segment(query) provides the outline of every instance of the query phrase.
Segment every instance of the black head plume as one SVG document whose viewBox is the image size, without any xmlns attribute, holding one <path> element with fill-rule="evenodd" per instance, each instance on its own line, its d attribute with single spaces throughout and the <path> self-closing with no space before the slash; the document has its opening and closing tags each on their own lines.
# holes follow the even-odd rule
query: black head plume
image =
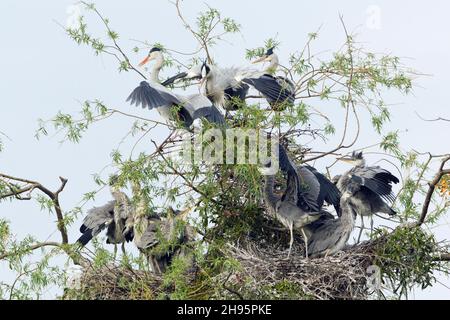
<svg viewBox="0 0 450 320">
<path fill-rule="evenodd" d="M 265 55 L 268 56 L 272 56 L 270 55 L 274 54 L 274 47 L 271 47 L 273 48 L 270 48 L 266 51 Z"/>
<path fill-rule="evenodd" d="M 205 76 L 207 76 L 210 72 L 211 70 L 208 64 L 207 59 L 205 59 L 202 65 L 202 73 L 204 69 L 205 71 Z"/>
<path fill-rule="evenodd" d="M 161 49 L 157 47 L 153 47 L 149 52 L 149 55 L 154 52 L 158 52 L 163 51 Z"/>
<path fill-rule="evenodd" d="M 363 159 L 363 154 L 364 153 L 360 152 L 353 151 L 352 156 L 352 158 L 356 160 Z"/>
</svg>

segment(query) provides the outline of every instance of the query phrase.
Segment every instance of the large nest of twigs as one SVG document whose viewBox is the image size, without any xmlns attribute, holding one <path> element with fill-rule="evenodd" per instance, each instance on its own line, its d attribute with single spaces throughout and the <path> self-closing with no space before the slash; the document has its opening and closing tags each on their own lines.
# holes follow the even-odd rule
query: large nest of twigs
<svg viewBox="0 0 450 320">
<path fill-rule="evenodd" d="M 399 284 L 397 290 L 406 290 L 402 283 L 426 286 L 433 281 L 432 270 L 437 269 L 436 262 L 433 258 L 434 244 L 430 244 L 430 238 L 419 228 L 398 228 L 389 234 L 381 233 L 373 240 L 350 246 L 335 255 L 323 258 L 305 259 L 301 237 L 296 236 L 292 255 L 287 260 L 287 232 L 270 228 L 271 239 L 261 232 L 257 237 L 251 234 L 235 243 L 229 243 L 220 249 L 223 258 L 230 259 L 237 263 L 231 268 L 222 268 L 218 273 L 205 275 L 208 266 L 204 265 L 197 268 L 191 268 L 186 272 L 178 275 L 182 280 L 182 295 L 173 295 L 179 288 L 180 283 L 171 275 L 157 276 L 149 272 L 132 270 L 123 266 L 87 267 L 81 280 L 81 287 L 75 290 L 66 290 L 64 299 L 174 299 L 178 298 L 213 299 L 369 299 L 377 291 L 369 281 L 371 274 L 370 267 L 375 265 L 381 269 L 382 281 L 390 281 L 394 286 Z"/>
<path fill-rule="evenodd" d="M 368 267 L 374 264 L 376 256 L 376 248 L 379 244 L 380 240 L 363 243 L 347 249 L 329 257 L 312 259 L 305 259 L 303 249 L 298 246 L 288 260 L 285 248 L 265 246 L 261 247 L 253 243 L 247 243 L 243 246 L 230 246 L 229 251 L 232 256 L 240 262 L 242 269 L 228 280 L 228 287 L 233 287 L 235 292 L 240 292 L 241 298 L 255 298 L 265 299 L 269 298 L 288 299 L 367 299 L 371 292 L 367 283 Z"/>
</svg>

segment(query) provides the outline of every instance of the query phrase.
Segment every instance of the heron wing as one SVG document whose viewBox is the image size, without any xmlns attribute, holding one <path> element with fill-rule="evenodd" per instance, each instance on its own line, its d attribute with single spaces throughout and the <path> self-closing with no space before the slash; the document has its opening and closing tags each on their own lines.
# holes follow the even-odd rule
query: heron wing
<svg viewBox="0 0 450 320">
<path fill-rule="evenodd" d="M 162 86 L 154 83 L 150 83 L 146 81 L 142 81 L 138 87 L 134 89 L 132 93 L 129 96 L 126 101 L 133 105 L 139 106 L 140 104 L 144 108 L 152 109 L 164 106 L 169 106 L 175 104 L 180 104 L 179 99 L 174 95 L 168 91 Z"/>
<path fill-rule="evenodd" d="M 297 204 L 303 209 L 317 212 L 320 208 L 317 201 L 320 190 L 320 186 L 314 175 L 307 169 L 303 167 L 297 167 L 289 157 L 285 149 L 282 145 L 279 145 L 279 160 L 281 171 L 288 173 L 288 184 L 295 182 L 297 193 Z"/>
<path fill-rule="evenodd" d="M 169 78 L 163 82 L 162 81 L 161 85 L 166 87 L 173 84 L 176 80 L 185 78 L 187 75 L 187 73 L 185 71 L 174 76 Z"/>
<path fill-rule="evenodd" d="M 318 204 L 320 209 L 323 205 L 324 201 L 325 201 L 329 204 L 333 205 L 337 212 L 339 212 L 339 206 L 341 194 L 338 188 L 325 176 L 319 172 L 314 168 L 310 166 L 305 166 L 308 170 L 312 172 L 317 179 L 319 183 L 320 187 L 318 198 Z"/>
<path fill-rule="evenodd" d="M 400 180 L 388 171 L 379 167 L 357 167 L 352 170 L 352 174 L 361 178 L 361 185 L 367 188 L 379 196 L 388 201 L 394 202 L 395 197 L 392 191 L 392 183 L 397 184 Z"/>
<path fill-rule="evenodd" d="M 254 87 L 258 91 L 265 96 L 268 101 L 272 103 L 273 102 L 282 102 L 287 101 L 294 102 L 293 93 L 286 89 L 282 87 L 275 77 L 267 74 L 263 74 L 262 76 L 253 78 L 246 78 L 242 79 L 242 83 L 243 82 Z"/>
<path fill-rule="evenodd" d="M 106 225 L 107 225 L 113 221 L 114 208 L 117 201 L 113 200 L 108 202 L 108 203 L 104 205 L 99 207 L 95 207 L 89 210 L 87 216 L 84 218 L 82 226 L 80 228 L 80 232 L 84 232 L 88 229 L 92 229 L 96 235 L 104 229 Z"/>
<path fill-rule="evenodd" d="M 204 118 L 212 123 L 216 123 L 222 125 L 226 123 L 224 118 L 220 111 L 213 105 L 211 103 L 208 98 L 200 94 L 197 94 L 186 97 L 184 101 L 184 106 L 189 113 L 192 120 L 193 121 L 197 119 Z"/>
<path fill-rule="evenodd" d="M 108 226 L 114 222 L 114 214 L 115 200 L 113 200 L 100 207 L 95 207 L 89 210 L 88 213 L 84 219 L 83 223 L 79 229 L 82 235 L 77 241 L 79 243 L 84 247 L 91 239 L 97 235 Z"/>
</svg>

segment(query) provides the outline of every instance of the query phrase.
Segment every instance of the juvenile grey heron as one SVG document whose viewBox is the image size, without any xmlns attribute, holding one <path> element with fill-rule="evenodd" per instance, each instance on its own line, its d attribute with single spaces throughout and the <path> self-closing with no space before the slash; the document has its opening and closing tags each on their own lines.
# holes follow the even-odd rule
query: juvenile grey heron
<svg viewBox="0 0 450 320">
<path fill-rule="evenodd" d="M 400 180 L 390 172 L 378 166 L 367 167 L 362 152 L 353 152 L 351 156 L 339 158 L 339 160 L 355 165 L 352 169 L 340 176 L 333 177 L 333 180 L 340 191 L 345 190 L 348 184 L 352 182 L 358 186 L 358 190 L 351 199 L 352 205 L 354 206 L 356 214 L 361 216 L 362 225 L 358 239 L 360 239 L 364 226 L 364 216 L 371 216 L 376 213 L 385 213 L 391 216 L 397 214 L 385 201 L 393 202 L 395 198 L 392 192 L 392 183 L 397 184 Z"/>
<path fill-rule="evenodd" d="M 155 47 L 151 49 L 148 55 L 139 65 L 143 66 L 152 60 L 156 60 L 151 73 L 151 77 L 149 81 L 144 81 L 131 93 L 127 99 L 131 104 L 140 105 L 144 108 L 152 109 L 156 109 L 165 120 L 170 121 L 174 121 L 178 120 L 182 122 L 185 128 L 189 128 L 196 119 L 203 118 L 211 122 L 223 125 L 225 123 L 225 119 L 218 109 L 209 101 L 207 97 L 201 94 L 197 94 L 186 96 L 182 96 L 174 93 L 161 84 L 159 80 L 159 75 L 164 63 L 164 58 L 161 49 Z"/>
<path fill-rule="evenodd" d="M 331 219 L 323 221 L 321 225 L 313 232 L 309 240 L 309 250 L 311 257 L 320 257 L 334 254 L 344 248 L 354 228 L 355 222 L 355 210 L 352 201 L 353 196 L 359 189 L 358 183 L 354 179 L 350 179 L 340 199 L 340 216 L 336 219 Z"/>
<path fill-rule="evenodd" d="M 326 178 L 316 171 L 313 174 L 308 167 L 298 169 L 289 158 L 284 148 L 279 144 L 279 159 L 281 170 L 287 173 L 287 186 L 281 198 L 275 195 L 273 191 L 275 176 L 270 174 L 265 176 L 264 198 L 269 211 L 278 220 L 290 231 L 290 243 L 288 257 L 289 259 L 293 243 L 293 229 L 301 230 L 305 244 L 305 254 L 308 259 L 308 239 L 313 232 L 322 225 L 323 222 L 334 218 L 331 214 L 322 209 L 324 201 L 336 202 L 335 197 L 339 200 L 340 192 Z"/>
<path fill-rule="evenodd" d="M 185 256 L 186 254 L 184 246 L 188 243 L 193 240 L 193 232 L 190 227 L 184 224 L 184 219 L 191 209 L 187 209 L 182 211 L 169 208 L 166 218 L 156 214 L 146 217 L 146 221 L 145 226 L 138 237 L 135 238 L 135 243 L 139 250 L 147 256 L 151 271 L 157 274 L 163 274 L 175 256 Z"/>
<path fill-rule="evenodd" d="M 82 235 L 77 241 L 83 248 L 91 239 L 99 234 L 102 230 L 107 229 L 106 234 L 107 238 L 106 243 L 110 244 L 114 244 L 114 257 L 116 256 L 117 250 L 117 244 L 122 244 L 122 251 L 125 255 L 125 242 L 129 242 L 133 240 L 133 231 L 132 224 L 133 214 L 130 202 L 128 196 L 119 189 L 118 187 L 114 186 L 114 176 L 110 182 L 110 187 L 111 193 L 114 199 L 103 206 L 93 208 L 89 210 L 87 216 L 84 218 L 83 223 L 80 228 Z"/>
<path fill-rule="evenodd" d="M 258 59 L 252 62 L 254 64 L 264 62 L 269 62 L 268 66 L 265 70 L 265 78 L 269 78 L 274 79 L 278 82 L 280 86 L 284 91 L 290 98 L 286 100 L 268 98 L 269 103 L 274 110 L 279 111 L 284 110 L 289 104 L 293 104 L 295 99 L 295 85 L 288 78 L 280 76 L 276 76 L 276 73 L 279 67 L 279 59 L 278 55 L 274 53 L 274 48 L 271 48 L 266 51 L 266 53 Z M 265 79 L 251 79 L 246 83 L 251 83 L 260 81 Z"/>
</svg>

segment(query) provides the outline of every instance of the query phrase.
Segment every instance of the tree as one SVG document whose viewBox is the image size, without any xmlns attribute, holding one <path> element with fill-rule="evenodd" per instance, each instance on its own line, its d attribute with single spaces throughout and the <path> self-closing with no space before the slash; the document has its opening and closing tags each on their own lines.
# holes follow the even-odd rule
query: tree
<svg viewBox="0 0 450 320">
<path fill-rule="evenodd" d="M 448 211 L 449 155 L 435 155 L 402 149 L 397 132 L 386 132 L 385 128 L 390 119 L 389 105 L 382 99 L 388 90 L 408 94 L 413 88 L 412 76 L 417 74 L 404 66 L 398 57 L 367 52 L 348 31 L 342 16 L 343 46 L 325 60 L 314 53 L 314 42 L 320 33 L 311 33 L 306 44 L 290 55 L 288 65 L 282 67 L 282 73 L 295 84 L 296 103 L 282 111 L 272 111 L 260 96 L 249 96 L 244 107 L 235 112 L 229 124 L 244 130 L 276 132 L 286 141 L 297 162 L 313 164 L 318 160 L 327 164 L 326 171 L 330 178 L 335 164 L 334 158 L 355 149 L 362 130 L 374 132 L 373 144 L 359 150 L 376 150 L 381 157 L 389 157 L 392 165 L 406 172 L 395 202 L 398 215 L 391 223 L 392 228 L 378 226 L 365 242 L 357 243 L 335 256 L 319 259 L 305 260 L 299 253 L 289 261 L 284 259 L 288 235 L 268 213 L 263 203 L 261 173 L 255 164 L 211 164 L 204 161 L 188 163 L 173 155 L 181 137 L 180 124 L 170 125 L 107 106 L 99 99 L 84 101 L 79 116 L 60 112 L 52 119 L 39 122 L 36 138 L 47 136 L 50 125 L 69 142 L 81 143 L 84 134 L 90 127 L 115 115 L 135 119 L 129 135 L 154 147 L 153 151 L 135 156 L 125 154 L 119 149 L 111 151 L 111 170 L 118 175 L 116 186 L 126 189 L 131 185 L 140 185 L 140 191 L 132 193 L 134 206 L 144 201 L 148 212 L 163 211 L 167 203 L 184 207 L 195 207 L 195 213 L 190 222 L 200 236 L 191 250 L 196 262 L 195 268 L 184 258 L 175 259 L 167 272 L 160 277 L 150 273 L 142 255 L 127 254 L 116 262 L 110 252 L 98 242 L 94 242 L 94 252 L 79 249 L 68 241 L 67 226 L 78 221 L 86 204 L 93 199 L 98 191 L 86 192 L 82 206 L 65 211 L 58 200 L 68 181 L 62 177 L 60 189 L 52 191 L 36 181 L 0 173 L 0 200 L 20 201 L 37 200 L 42 209 L 55 213 L 61 242 L 44 242 L 31 236 L 24 239 L 15 239 L 7 221 L 0 220 L 0 260 L 18 275 L 12 284 L 0 283 L 0 296 L 19 299 L 38 297 L 50 283 L 66 288 L 64 298 L 125 298 L 148 299 L 167 297 L 174 299 L 189 298 L 253 298 L 340 299 L 394 296 L 407 297 L 409 290 L 418 285 L 425 288 L 434 284 L 436 271 L 448 272 L 447 265 L 450 255 L 446 249 L 424 225 L 432 227 Z M 211 48 L 219 46 L 229 34 L 240 33 L 241 25 L 209 6 L 191 23 L 183 13 L 181 0 L 172 3 L 180 20 L 197 45 L 195 52 L 184 53 L 157 43 L 139 41 L 133 51 L 137 53 L 154 46 L 160 47 L 168 58 L 164 67 L 177 70 L 200 62 L 204 55 L 211 64 L 215 61 Z M 80 17 L 76 27 L 66 29 L 67 35 L 77 43 L 91 48 L 95 54 L 110 57 L 117 61 L 118 72 L 134 72 L 139 80 L 146 78 L 146 74 L 134 66 L 128 52 L 122 48 L 119 33 L 114 30 L 111 22 L 92 4 L 81 2 L 87 14 L 97 18 L 108 36 L 106 41 L 92 34 L 84 17 Z M 64 256 L 85 269 L 80 288 L 68 288 L 64 270 L 50 260 L 56 256 Z M 276 38 L 269 38 L 262 47 L 247 49 L 245 56 L 249 60 L 263 54 L 265 50 L 280 45 Z M 151 131 L 164 129 L 169 132 L 166 139 L 158 143 L 148 138 Z M 324 104 L 340 109 L 342 116 L 342 124 L 330 116 Z M 107 176 L 99 173 L 94 178 L 100 189 L 107 185 Z M 29 259 L 36 250 L 41 250 L 38 263 Z M 188 90 L 197 84 L 191 81 L 176 90 Z M 361 126 L 364 119 L 370 119 L 371 128 Z M 202 122 L 203 132 L 211 128 L 210 124 Z M 302 242 L 296 239 L 296 248 L 302 248 Z M 310 142 L 305 143 L 303 137 L 310 137 Z"/>
</svg>

